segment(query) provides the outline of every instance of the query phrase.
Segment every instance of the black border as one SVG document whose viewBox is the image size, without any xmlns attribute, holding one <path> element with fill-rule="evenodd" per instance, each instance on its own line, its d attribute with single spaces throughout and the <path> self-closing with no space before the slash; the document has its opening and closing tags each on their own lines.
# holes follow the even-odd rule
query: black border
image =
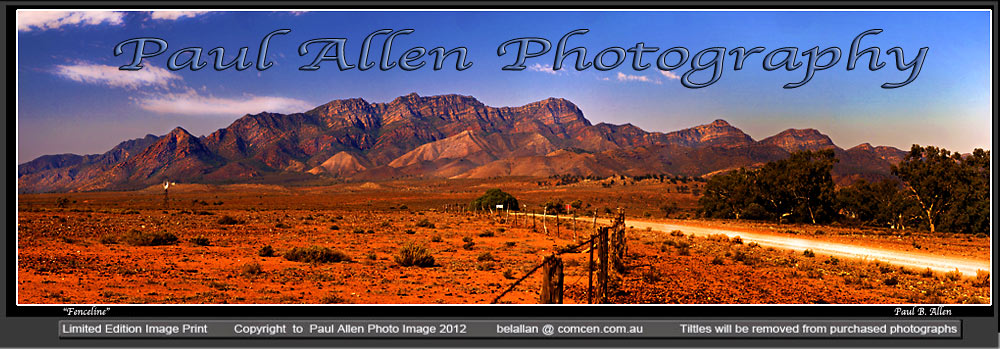
<svg viewBox="0 0 1000 349">
<path fill-rule="evenodd" d="M 752 316 L 853 318 L 891 316 L 897 305 L 875 306 L 841 305 L 792 305 L 770 306 L 721 305 L 705 306 L 688 305 L 628 306 L 486 306 L 470 305 L 448 306 L 421 305 L 341 306 L 332 305 L 302 306 L 171 305 L 167 306 L 111 306 L 110 317 L 177 317 L 190 318 L 227 317 L 297 317 L 301 318 L 330 317 L 358 318 L 364 317 L 423 318 L 494 318 L 505 317 L 532 318 L 551 317 L 555 308 L 560 317 L 678 317 L 729 317 Z M 815 9 L 987 9 L 996 14 L 997 1 L 964 1 L 942 2 L 919 1 L 887 3 L 861 1 L 774 2 L 764 5 L 747 2 L 718 1 L 702 2 L 647 2 L 617 1 L 612 4 L 590 1 L 556 2 L 528 1 L 494 2 L 461 2 L 439 1 L 422 3 L 399 1 L 359 1 L 337 2 L 284 1 L 277 3 L 259 1 L 229 2 L 213 5 L 195 1 L 172 2 L 152 1 L 137 5 L 131 2 L 97 1 L 87 4 L 63 1 L 38 3 L 21 1 L 4 3 L 8 30 L 16 21 L 16 9 L 73 8 L 89 9 L 126 8 L 294 9 L 299 8 L 329 9 L 333 10 L 358 8 L 373 9 L 550 9 L 561 8 L 584 9 Z M 11 317 L 65 317 L 62 305 L 17 306 L 15 296 L 17 287 L 14 276 L 8 273 L 9 264 L 0 273 L 7 276 L 6 316 Z M 10 63 L 16 61 L 16 30 L 7 31 L 7 78 L 6 109 L 9 116 L 16 115 L 14 99 L 16 68 Z M 993 305 L 946 307 L 952 310 L 953 316 L 942 318 L 979 317 L 996 317 L 996 300 Z M 8 117 L 8 166 L 12 166 L 10 160 L 16 157 L 16 117 Z M 4 262 L 14 261 L 16 254 L 16 219 L 7 222 L 14 225 L 14 230 L 7 230 L 7 249 Z M 993 58 L 994 103 L 996 99 L 997 63 Z M 997 49 L 997 23 L 993 19 L 993 46 Z M 8 202 L 16 211 L 16 189 Z M 996 127 L 994 123 L 993 150 L 997 149 Z M 993 120 L 997 120 L 997 110 L 994 105 Z M 11 170 L 2 176 L 7 180 Z M 998 241 L 992 240 L 995 251 Z M 993 222 L 994 232 L 998 223 Z M 997 284 L 994 277 L 994 290 Z"/>
</svg>

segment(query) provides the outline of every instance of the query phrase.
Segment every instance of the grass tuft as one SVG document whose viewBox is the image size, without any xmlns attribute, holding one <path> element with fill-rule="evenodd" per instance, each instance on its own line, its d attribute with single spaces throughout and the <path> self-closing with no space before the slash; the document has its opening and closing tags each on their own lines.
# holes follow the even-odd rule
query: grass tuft
<svg viewBox="0 0 1000 349">
<path fill-rule="evenodd" d="M 394 258 L 395 262 L 401 266 L 433 267 L 435 264 L 435 260 L 426 247 L 410 242 L 409 242 L 402 247 Z"/>
<path fill-rule="evenodd" d="M 325 247 L 317 246 L 311 246 L 307 247 L 296 247 L 284 253 L 284 258 L 290 261 L 314 263 L 324 263 L 348 261 L 352 260 L 347 255 L 340 251 L 330 249 Z"/>
</svg>

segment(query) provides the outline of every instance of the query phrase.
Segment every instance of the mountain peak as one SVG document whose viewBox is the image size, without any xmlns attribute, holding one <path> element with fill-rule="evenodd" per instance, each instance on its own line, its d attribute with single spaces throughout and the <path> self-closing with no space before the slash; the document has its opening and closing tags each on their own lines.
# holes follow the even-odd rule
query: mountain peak
<svg viewBox="0 0 1000 349">
<path fill-rule="evenodd" d="M 806 137 L 812 137 L 819 136 L 824 137 L 824 135 L 817 130 L 812 128 L 797 129 L 793 128 L 789 128 L 777 134 L 776 136 Z"/>
<path fill-rule="evenodd" d="M 579 108 L 572 102 L 566 99 L 557 97 L 549 97 L 549 98 L 531 103 L 527 105 L 547 105 L 572 108 L 577 109 Z"/>
<path fill-rule="evenodd" d="M 402 96 L 396 97 L 392 102 L 391 100 L 390 104 L 396 104 L 408 102 L 417 102 L 421 101 L 422 97 L 418 94 L 416 92 L 412 92 L 410 93 Z"/>
<path fill-rule="evenodd" d="M 168 133 L 167 136 L 179 138 L 193 137 L 188 131 L 183 128 L 179 126 L 177 126 Z"/>
<path fill-rule="evenodd" d="M 712 123 L 701 125 L 686 129 L 672 132 L 667 134 L 668 140 L 685 146 L 694 147 L 708 146 L 731 147 L 746 145 L 753 143 L 753 139 L 738 128 L 734 127 L 724 120 L 720 119 L 716 119 Z"/>
<path fill-rule="evenodd" d="M 721 127 L 732 126 L 728 122 L 722 119 L 716 119 L 710 124 L 708 125 L 712 126 L 717 127 Z"/>
<path fill-rule="evenodd" d="M 564 125 L 576 123 L 580 123 L 586 126 L 591 126 L 590 122 L 585 118 L 581 109 L 570 101 L 562 98 L 551 97 L 546 99 L 530 103 L 520 107 L 511 108 L 511 110 L 523 113 L 531 119 L 539 121 L 546 125 Z"/>
<path fill-rule="evenodd" d="M 791 152 L 803 150 L 818 150 L 836 148 L 836 146 L 828 136 L 819 132 L 818 130 L 810 128 L 800 129 L 790 128 L 773 136 L 764 139 L 760 143 L 777 146 L 787 151 Z"/>
<path fill-rule="evenodd" d="M 849 149 L 850 150 L 857 150 L 872 151 L 875 149 L 870 143 L 866 142 L 858 145 L 854 147 Z"/>
</svg>

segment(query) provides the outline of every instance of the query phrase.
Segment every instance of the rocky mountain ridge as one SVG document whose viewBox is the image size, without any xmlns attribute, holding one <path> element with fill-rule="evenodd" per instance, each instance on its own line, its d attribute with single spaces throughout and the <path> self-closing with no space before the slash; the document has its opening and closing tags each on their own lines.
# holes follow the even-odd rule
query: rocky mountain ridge
<svg viewBox="0 0 1000 349">
<path fill-rule="evenodd" d="M 570 174 L 603 176 L 660 173 L 700 176 L 785 158 L 791 151 L 833 149 L 841 160 L 833 172 L 841 180 L 888 177 L 889 165 L 899 161 L 906 153 L 893 147 L 873 147 L 867 143 L 845 150 L 836 146 L 829 137 L 813 129 L 789 129 L 759 142 L 724 120 L 667 133 L 645 131 L 633 125 L 592 124 L 575 104 L 562 98 L 550 98 L 517 107 L 490 107 L 470 96 L 446 95 L 425 97 L 410 93 L 387 103 L 371 103 L 359 98 L 332 101 L 302 113 L 284 114 L 270 113 L 248 114 L 207 136 L 195 137 L 179 126 L 163 137 L 151 135 L 123 142 L 104 154 L 86 155 L 63 154 L 42 156 L 18 167 L 18 192 L 113 190 L 141 188 L 167 180 L 182 182 L 248 181 L 286 176 L 297 178 L 326 177 L 353 180 L 378 180 L 409 177 L 476 178 L 503 176 L 544 176 Z"/>
</svg>

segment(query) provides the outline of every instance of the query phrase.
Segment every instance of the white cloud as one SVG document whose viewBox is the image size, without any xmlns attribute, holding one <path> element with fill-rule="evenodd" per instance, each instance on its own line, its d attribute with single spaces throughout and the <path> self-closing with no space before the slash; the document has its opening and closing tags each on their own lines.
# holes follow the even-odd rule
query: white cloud
<svg viewBox="0 0 1000 349">
<path fill-rule="evenodd" d="M 134 71 L 127 71 L 119 70 L 117 66 L 102 65 L 87 63 L 79 63 L 71 65 L 56 65 L 54 73 L 62 77 L 78 82 L 134 89 L 144 86 L 154 86 L 165 87 L 173 80 L 181 80 L 180 76 L 165 69 L 152 66 L 148 64 L 140 70 Z"/>
<path fill-rule="evenodd" d="M 556 75 L 560 74 L 565 72 L 562 70 L 553 70 L 552 66 L 547 64 L 543 65 L 536 63 L 526 68 L 531 71 L 541 72 L 549 74 Z"/>
<path fill-rule="evenodd" d="M 619 71 L 616 76 L 618 81 L 625 82 L 641 82 L 658 84 L 658 85 L 663 83 L 660 80 L 652 79 L 646 76 L 632 75 L 625 74 Z"/>
<path fill-rule="evenodd" d="M 104 11 L 26 11 L 22 10 L 17 12 L 17 30 L 22 31 L 43 30 L 54 29 L 70 25 L 96 25 L 104 23 L 115 25 L 122 24 L 124 13 L 120 12 Z"/>
<path fill-rule="evenodd" d="M 669 79 L 675 80 L 679 80 L 680 78 L 681 77 L 671 71 L 667 71 L 661 70 L 660 73 L 664 76 Z"/>
<path fill-rule="evenodd" d="M 280 113 L 304 112 L 313 106 L 309 103 L 298 99 L 284 97 L 245 95 L 235 98 L 225 98 L 208 95 L 202 95 L 190 88 L 187 92 L 158 94 L 142 97 L 138 97 L 134 99 L 140 108 L 150 111 L 167 114 L 200 115 L 219 115 L 256 114 L 264 111 Z"/>
<path fill-rule="evenodd" d="M 209 12 L 211 11 L 152 11 L 150 15 L 152 19 L 157 20 L 176 20 L 184 18 L 192 18 Z"/>
</svg>

